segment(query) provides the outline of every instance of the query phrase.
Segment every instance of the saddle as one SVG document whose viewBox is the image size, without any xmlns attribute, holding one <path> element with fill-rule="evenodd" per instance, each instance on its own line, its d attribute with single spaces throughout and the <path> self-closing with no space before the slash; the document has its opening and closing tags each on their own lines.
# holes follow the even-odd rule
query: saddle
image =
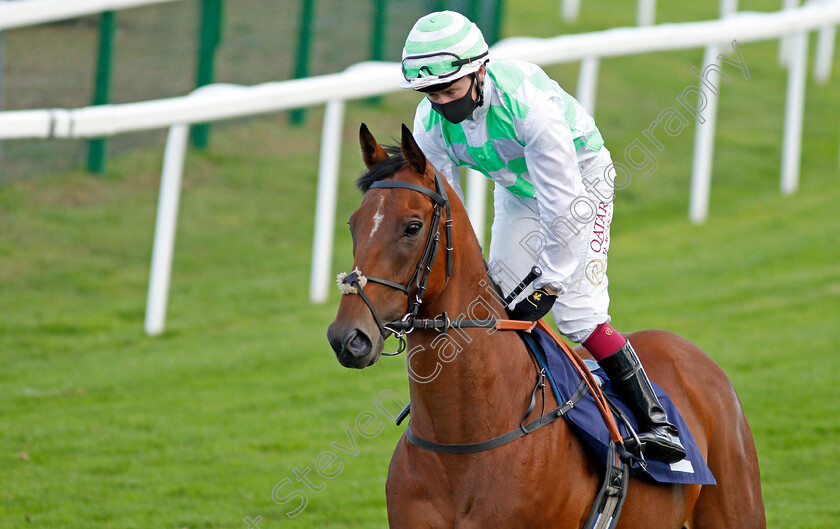
<svg viewBox="0 0 840 529">
<path fill-rule="evenodd" d="M 645 460 L 637 454 L 627 459 L 630 464 L 631 474 L 644 473 L 659 483 L 704 484 L 717 484 L 700 452 L 685 421 L 665 391 L 652 381 L 655 393 L 680 432 L 680 439 L 687 451 L 686 459 L 670 464 L 655 460 Z M 538 328 L 529 333 L 519 332 L 521 337 L 546 373 L 546 377 L 557 401 L 564 402 L 572 396 L 580 383 L 580 374 L 566 354 L 550 335 Z M 588 393 L 565 415 L 566 419 L 595 456 L 604 464 L 609 464 L 612 443 L 608 429 L 592 395 Z M 622 438 L 633 438 L 638 427 L 635 417 L 613 386 L 606 374 L 595 361 L 586 361 L 587 367 L 599 384 L 612 412 Z"/>
</svg>

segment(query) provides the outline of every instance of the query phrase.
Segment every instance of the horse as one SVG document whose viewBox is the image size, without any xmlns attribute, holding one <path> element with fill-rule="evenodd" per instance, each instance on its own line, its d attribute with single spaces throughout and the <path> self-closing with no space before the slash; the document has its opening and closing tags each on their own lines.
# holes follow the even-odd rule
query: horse
<svg viewBox="0 0 840 529">
<path fill-rule="evenodd" d="M 356 183 L 364 193 L 360 207 L 350 216 L 354 262 L 353 281 L 340 283 L 344 294 L 326 335 L 341 366 L 360 369 L 373 365 L 383 355 L 384 341 L 396 328 L 392 323 L 421 319 L 444 324 L 429 329 L 417 328 L 405 336 L 410 399 L 410 430 L 415 436 L 443 444 L 477 443 L 517 428 L 531 400 L 538 367 L 517 332 L 482 328 L 449 329 L 450 316 L 475 314 L 479 305 L 484 314 L 506 315 L 504 304 L 486 290 L 491 283 L 480 247 L 458 195 L 428 161 L 404 124 L 399 147 L 383 148 L 363 123 L 360 130 L 361 153 L 368 170 Z M 438 453 L 418 447 L 402 435 L 394 449 L 386 481 L 387 514 L 390 528 L 578 528 L 585 524 L 603 472 L 566 421 L 559 421 L 498 448 L 471 454 Z M 766 525 L 756 450 L 739 398 L 724 372 L 711 358 L 687 340 L 667 331 L 649 330 L 627 334 L 652 379 L 667 391 L 685 419 L 718 485 L 660 484 L 642 475 L 633 476 L 617 528 L 708 529 L 764 529 Z M 541 393 L 544 410 L 558 405 L 550 391 Z M 527 417 L 530 421 L 541 415 L 539 403 Z"/>
</svg>

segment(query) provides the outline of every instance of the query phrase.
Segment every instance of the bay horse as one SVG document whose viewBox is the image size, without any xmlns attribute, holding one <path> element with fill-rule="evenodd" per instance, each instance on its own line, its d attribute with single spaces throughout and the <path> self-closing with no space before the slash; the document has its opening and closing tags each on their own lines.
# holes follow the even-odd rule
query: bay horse
<svg viewBox="0 0 840 529">
<path fill-rule="evenodd" d="M 437 321 L 475 312 L 479 298 L 484 311 L 505 317 L 505 306 L 485 291 L 490 282 L 481 250 L 459 197 L 425 157 L 404 124 L 399 148 L 383 149 L 363 123 L 359 135 L 367 171 L 357 183 L 364 193 L 361 205 L 350 217 L 354 259 L 353 282 L 338 285 L 362 295 L 342 295 L 336 317 L 326 333 L 339 362 L 345 367 L 362 369 L 376 363 L 383 351 L 384 341 L 392 331 L 388 322 L 418 318 Z M 579 528 L 586 521 L 603 473 L 566 421 L 559 420 L 542 429 L 494 449 L 472 454 L 444 454 L 422 449 L 402 435 L 391 458 L 386 485 L 387 514 L 390 528 Z M 718 484 L 713 486 L 661 484 L 645 477 L 632 477 L 618 528 L 761 529 L 766 527 L 757 456 L 752 435 L 736 392 L 721 369 L 697 347 L 673 333 L 651 330 L 627 335 L 653 380 L 665 389 L 680 410 Z M 449 333 L 452 339 L 443 345 L 440 330 L 415 329 L 407 337 L 411 421 L 408 427 L 418 437 L 440 443 L 477 443 L 517 428 L 530 401 L 538 368 L 517 333 L 472 327 Z M 541 393 L 544 410 L 557 406 L 551 391 Z M 540 402 L 526 420 L 540 417 Z"/>
</svg>

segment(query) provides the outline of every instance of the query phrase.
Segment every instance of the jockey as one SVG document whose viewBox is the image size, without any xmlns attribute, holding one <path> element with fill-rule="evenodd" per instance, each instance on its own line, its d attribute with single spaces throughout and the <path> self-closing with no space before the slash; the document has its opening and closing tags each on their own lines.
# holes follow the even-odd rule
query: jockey
<svg viewBox="0 0 840 529">
<path fill-rule="evenodd" d="M 571 340 L 583 344 L 606 372 L 632 408 L 640 424 L 640 439 L 645 456 L 671 463 L 686 457 L 675 426 L 670 423 L 631 344 L 610 326 L 607 263 L 610 223 L 612 219 L 615 171 L 601 135 L 592 118 L 579 103 L 534 64 L 510 60 L 489 60 L 489 49 L 478 27 L 460 13 L 442 10 L 420 18 L 409 33 L 402 54 L 403 86 L 426 94 L 416 109 L 413 134 L 426 156 L 462 198 L 459 166 L 478 170 L 495 182 L 493 223 L 488 266 L 491 276 L 508 292 L 537 264 L 544 272 L 511 311 L 513 319 L 539 320 L 551 310 L 559 330 Z"/>
</svg>

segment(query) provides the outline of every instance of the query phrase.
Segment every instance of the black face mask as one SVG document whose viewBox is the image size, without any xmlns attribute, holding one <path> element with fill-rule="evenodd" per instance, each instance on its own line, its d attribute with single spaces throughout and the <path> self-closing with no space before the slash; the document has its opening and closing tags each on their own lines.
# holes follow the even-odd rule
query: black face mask
<svg viewBox="0 0 840 529">
<path fill-rule="evenodd" d="M 471 78 L 470 86 L 465 95 L 460 98 L 456 99 L 444 104 L 440 104 L 432 102 L 431 105 L 433 109 L 451 123 L 456 124 L 461 122 L 470 116 L 478 105 L 481 98 L 481 93 L 478 101 L 472 98 L 472 92 L 476 77 L 474 74 Z"/>
</svg>

